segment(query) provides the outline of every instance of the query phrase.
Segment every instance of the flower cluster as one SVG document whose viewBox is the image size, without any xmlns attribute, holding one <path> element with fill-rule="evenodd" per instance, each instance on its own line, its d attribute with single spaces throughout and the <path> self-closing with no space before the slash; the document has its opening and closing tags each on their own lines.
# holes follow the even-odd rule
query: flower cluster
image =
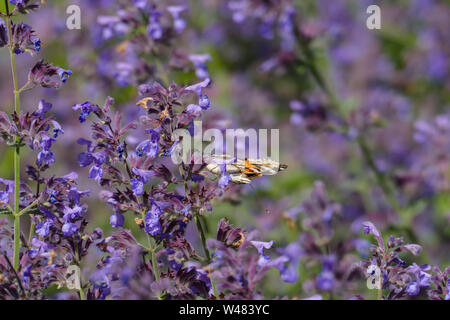
<svg viewBox="0 0 450 320">
<path fill-rule="evenodd" d="M 131 5 L 126 1 L 119 1 L 115 15 L 102 15 L 98 17 L 97 22 L 99 30 L 96 43 L 104 44 L 101 47 L 104 53 L 99 63 L 99 69 L 105 77 L 109 79 L 114 78 L 120 86 L 137 85 L 153 79 L 164 78 L 169 73 L 171 69 L 188 71 L 195 70 L 197 77 L 202 80 L 209 77 L 207 68 L 205 63 L 211 58 L 207 55 L 192 54 L 176 48 L 181 41 L 181 35 L 185 36 L 186 21 L 188 9 L 188 5 L 171 5 L 157 1 L 155 2 L 137 0 Z M 116 48 L 111 48 L 111 42 Z"/>
<path fill-rule="evenodd" d="M 44 10 L 26 16 L 46 3 L 38 0 L 10 0 L 0 15 L 0 50 L 10 54 L 14 90 L 8 85 L 0 87 L 3 96 L 12 93 L 16 111 L 8 111 L 9 98 L 0 114 L 0 135 L 3 157 L 14 156 L 14 172 L 5 157 L 0 180 L 0 213 L 15 222 L 0 218 L 0 299 L 204 299 L 264 299 L 269 298 L 450 300 L 450 268 L 436 266 L 448 262 L 449 178 L 450 119 L 447 110 L 450 73 L 448 3 L 417 0 L 383 4 L 382 31 L 368 30 L 361 18 L 366 11 L 367 1 L 215 0 L 202 2 L 174 0 L 81 0 L 83 31 L 67 30 L 63 5 L 48 3 Z M 290 166 L 287 174 L 248 180 L 251 185 L 241 185 L 229 168 L 237 169 L 243 176 L 258 174 L 252 166 L 264 159 L 201 159 L 197 144 L 181 157 L 181 151 L 198 130 L 198 120 L 202 120 L 203 129 L 280 128 L 280 157 Z M 67 61 L 72 71 L 40 59 L 29 67 L 27 63 L 45 47 L 59 49 L 51 54 L 57 61 Z M 51 90 L 35 90 L 35 95 L 22 93 L 35 88 L 59 88 L 68 82 L 73 72 L 78 77 L 58 96 Z M 10 73 L 0 73 L 1 84 L 10 83 Z M 246 149 L 247 143 L 238 141 L 235 149 Z M 22 73 L 29 76 L 21 88 Z"/>
</svg>

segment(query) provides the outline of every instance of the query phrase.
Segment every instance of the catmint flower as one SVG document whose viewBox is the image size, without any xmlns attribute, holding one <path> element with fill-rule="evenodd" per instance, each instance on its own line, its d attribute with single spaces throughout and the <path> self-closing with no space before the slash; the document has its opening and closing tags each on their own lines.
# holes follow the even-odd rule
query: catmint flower
<svg viewBox="0 0 450 320">
<path fill-rule="evenodd" d="M 157 155 L 159 150 L 159 146 L 160 134 L 155 130 L 151 129 L 146 131 L 146 132 L 150 134 L 150 139 L 144 141 L 139 144 L 136 148 L 136 154 L 140 157 L 144 156 L 144 154 L 148 156 L 148 157 L 155 158 Z"/>
<path fill-rule="evenodd" d="M 62 82 L 65 83 L 70 76 L 72 75 L 72 71 L 71 70 L 67 70 L 60 68 L 58 68 L 58 74 L 60 77 Z"/>
<path fill-rule="evenodd" d="M 40 165 L 44 163 L 47 165 L 49 165 L 55 162 L 54 154 L 50 151 L 53 142 L 57 141 L 56 140 L 45 135 L 43 135 L 40 142 L 41 151 L 39 152 L 38 157 L 36 162 L 39 166 Z"/>
<path fill-rule="evenodd" d="M 79 118 L 80 123 L 81 123 L 85 122 L 88 116 L 93 112 L 98 109 L 98 106 L 90 103 L 91 102 L 87 101 L 85 103 L 79 104 L 74 105 L 72 108 L 74 111 L 81 110 L 81 112 Z"/>
<path fill-rule="evenodd" d="M 197 78 L 201 79 L 205 79 L 209 78 L 209 73 L 208 68 L 206 64 L 206 62 L 211 61 L 211 56 L 208 54 L 192 54 L 194 55 L 189 55 L 189 59 L 192 63 L 194 65 L 195 71 Z"/>
<path fill-rule="evenodd" d="M 367 221 L 363 223 L 363 226 L 364 234 L 369 234 L 374 235 L 380 247 L 384 248 L 384 243 L 380 233 L 374 225 L 374 224 L 368 221 Z"/>
<path fill-rule="evenodd" d="M 225 173 L 224 174 L 223 173 L 219 179 L 218 183 L 219 187 L 223 189 L 227 186 L 228 186 L 231 180 L 231 176 Z"/>
<path fill-rule="evenodd" d="M 154 236 L 160 235 L 162 231 L 161 226 L 161 222 L 160 224 L 159 217 L 161 216 L 162 212 L 161 208 L 155 203 L 153 203 L 151 208 L 147 213 L 145 216 L 145 232 L 146 232 L 151 235 Z"/>
<path fill-rule="evenodd" d="M 133 178 L 130 181 L 132 190 L 135 195 L 140 196 L 143 194 L 144 190 L 144 184 L 142 180 L 141 179 Z"/>
<path fill-rule="evenodd" d="M 40 100 L 38 107 L 38 108 L 34 113 L 33 111 L 33 115 L 39 117 L 42 121 L 45 117 L 45 114 L 52 109 L 52 104 L 47 102 L 44 100 Z"/>
<path fill-rule="evenodd" d="M 38 223 L 36 226 L 36 234 L 40 236 L 40 237 L 44 237 L 48 236 L 50 231 L 50 227 L 54 225 L 54 224 L 53 220 L 49 219 L 48 219 L 44 222 Z"/>
<path fill-rule="evenodd" d="M 410 282 L 407 288 L 407 291 L 410 296 L 415 296 L 419 294 L 420 290 L 420 286 L 418 285 L 417 281 L 413 281 L 411 282 Z"/>
<path fill-rule="evenodd" d="M 250 241 L 251 244 L 257 249 L 260 256 L 260 261 L 257 263 L 260 265 L 264 265 L 266 262 L 270 260 L 270 257 L 265 255 L 264 254 L 264 249 L 269 249 L 273 246 L 274 242 L 274 241 L 267 242 L 257 241 Z"/>
<path fill-rule="evenodd" d="M 19 12 L 23 14 L 27 14 L 31 11 L 33 11 L 39 8 L 40 7 L 39 3 L 42 1 L 32 0 L 10 0 L 10 2 L 11 4 L 16 6 L 16 8 Z"/>
<path fill-rule="evenodd" d="M 103 170 L 100 166 L 94 165 L 94 167 L 93 165 L 89 171 L 89 178 L 90 178 L 98 182 L 100 182 L 103 176 Z"/>
<path fill-rule="evenodd" d="M 146 170 L 134 168 L 132 168 L 132 172 L 138 176 L 137 178 L 132 178 L 130 181 L 132 189 L 135 195 L 140 196 L 142 195 L 144 190 L 144 186 L 148 181 L 149 178 L 155 176 L 157 173 L 151 170 Z"/>
<path fill-rule="evenodd" d="M 131 27 L 126 23 L 119 17 L 111 16 L 99 16 L 97 19 L 97 23 L 102 27 L 101 32 L 101 36 L 104 40 L 108 40 L 116 36 L 122 36 L 128 33 Z"/>
<path fill-rule="evenodd" d="M 282 280 L 288 283 L 293 283 L 297 282 L 299 277 L 298 270 L 298 265 L 301 257 L 305 254 L 305 250 L 303 250 L 297 241 L 290 244 L 286 247 L 278 250 L 282 255 L 282 256 L 287 258 L 289 262 L 288 262 L 287 266 L 281 266 L 280 272 Z"/>
<path fill-rule="evenodd" d="M 112 227 L 117 228 L 122 227 L 124 223 L 124 215 L 119 212 L 117 212 L 110 216 L 110 223 Z"/>
<path fill-rule="evenodd" d="M 29 26 L 25 24 L 12 24 L 12 41 L 14 52 L 17 55 L 25 52 L 29 52 L 33 55 L 38 52 L 41 48 L 41 43 L 40 39 L 35 36 L 35 31 Z"/>
<path fill-rule="evenodd" d="M 110 282 L 106 273 L 104 270 L 98 270 L 90 277 L 89 281 L 92 283 L 93 287 L 92 290 L 87 294 L 93 299 L 104 300 L 108 296 L 111 294 L 111 287 Z"/>
<path fill-rule="evenodd" d="M 53 138 L 57 138 L 59 134 L 64 134 L 64 131 L 59 123 L 55 121 L 52 121 L 53 127 Z"/>
<path fill-rule="evenodd" d="M 82 217 L 82 213 L 83 209 L 81 206 L 77 205 L 76 205 L 72 208 L 65 206 L 63 211 L 64 215 L 64 218 L 66 221 L 77 220 L 77 219 Z"/>
<path fill-rule="evenodd" d="M 321 273 L 318 276 L 316 282 L 318 289 L 324 291 L 330 291 L 334 288 L 336 283 L 334 274 L 333 269 L 335 262 L 335 257 L 333 256 L 328 256 L 323 258 L 323 262 L 322 269 Z"/>
<path fill-rule="evenodd" d="M 203 94 L 201 89 L 199 89 L 198 93 L 199 97 L 199 101 L 198 103 L 200 107 L 204 110 L 205 110 L 209 109 L 211 104 L 210 101 L 209 97 L 205 94 Z"/>
<path fill-rule="evenodd" d="M 180 17 L 181 13 L 186 10 L 186 6 L 168 6 L 167 9 L 172 16 L 174 20 L 174 29 L 179 33 L 183 31 L 185 29 L 186 25 L 186 21 Z"/>
<path fill-rule="evenodd" d="M 78 163 L 79 161 L 80 166 L 84 167 L 88 166 L 94 162 L 95 158 L 91 153 L 87 152 L 88 153 L 84 152 L 80 154 L 79 153 L 78 159 Z"/>
<path fill-rule="evenodd" d="M 63 225 L 62 229 L 61 229 L 65 236 L 71 236 L 76 232 L 78 231 L 78 228 L 76 224 L 69 222 L 68 222 Z"/>
<path fill-rule="evenodd" d="M 66 82 L 68 77 L 72 72 L 69 70 L 65 70 L 61 68 L 52 65 L 41 60 L 37 62 L 30 72 L 28 76 L 29 81 L 31 84 L 36 86 L 39 85 L 46 88 L 60 88 L 61 84 Z"/>
<path fill-rule="evenodd" d="M 13 193 L 14 191 L 14 181 L 8 180 L 1 178 L 0 179 L 0 184 L 1 184 L 5 186 L 5 190 L 1 190 L 0 193 L 0 200 L 4 203 L 8 204 L 9 202 L 9 195 Z"/>
<path fill-rule="evenodd" d="M 317 286 L 320 290 L 325 291 L 330 291 L 334 288 L 335 284 L 335 280 L 334 273 L 327 269 L 325 269 L 318 275 L 317 280 Z"/>
<path fill-rule="evenodd" d="M 162 13 L 156 10 L 152 10 L 149 17 L 149 23 L 147 29 L 148 35 L 155 40 L 158 40 L 162 38 L 163 33 L 163 29 L 159 22 Z"/>
</svg>

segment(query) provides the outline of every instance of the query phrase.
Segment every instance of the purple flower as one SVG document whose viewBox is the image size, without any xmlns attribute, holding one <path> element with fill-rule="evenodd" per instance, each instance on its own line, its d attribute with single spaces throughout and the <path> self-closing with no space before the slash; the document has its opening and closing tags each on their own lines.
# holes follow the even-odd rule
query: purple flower
<svg viewBox="0 0 450 320">
<path fill-rule="evenodd" d="M 90 165 L 91 164 L 92 164 L 95 159 L 92 153 L 86 152 L 88 153 L 82 152 L 84 153 L 79 154 L 78 159 L 78 163 L 79 161 L 80 166 L 85 167 Z"/>
<path fill-rule="evenodd" d="M 73 110 L 78 111 L 76 110 L 81 110 L 81 112 L 79 118 L 80 123 L 82 123 L 86 121 L 86 119 L 90 114 L 98 109 L 98 106 L 90 103 L 91 102 L 87 101 L 81 104 L 77 104 L 72 107 Z"/>
<path fill-rule="evenodd" d="M 77 205 L 72 208 L 68 207 L 65 207 L 63 211 L 64 213 L 64 218 L 66 222 L 76 220 L 82 217 L 82 214 L 83 208 L 80 206 Z"/>
<path fill-rule="evenodd" d="M 44 135 L 43 135 L 40 142 L 40 146 L 41 150 L 38 155 L 36 162 L 38 165 L 42 165 L 43 163 L 47 165 L 49 165 L 55 162 L 54 154 L 50 151 L 53 142 L 57 140 L 48 137 Z"/>
<path fill-rule="evenodd" d="M 138 169 L 134 167 L 132 168 L 132 172 L 136 175 L 142 180 L 144 184 L 146 184 L 150 178 L 156 176 L 157 174 L 156 172 L 152 170 Z"/>
<path fill-rule="evenodd" d="M 56 138 L 60 135 L 58 134 L 64 134 L 64 131 L 59 123 L 53 120 L 51 122 L 53 125 L 53 138 L 57 139 Z"/>
<path fill-rule="evenodd" d="M 363 223 L 363 226 L 364 234 L 369 234 L 374 235 L 377 241 L 380 248 L 384 248 L 384 243 L 380 233 L 377 229 L 374 224 L 368 221 L 367 221 Z"/>
<path fill-rule="evenodd" d="M 144 190 L 144 183 L 141 179 L 133 178 L 132 178 L 130 182 L 131 182 L 131 187 L 133 192 L 136 196 L 140 196 L 143 194 Z"/>
<path fill-rule="evenodd" d="M 58 74 L 60 77 L 62 82 L 65 83 L 70 76 L 72 75 L 72 71 L 71 70 L 67 70 L 60 68 L 58 68 Z"/>
<path fill-rule="evenodd" d="M 230 183 L 231 179 L 230 175 L 226 174 L 223 174 L 219 179 L 218 183 L 219 187 L 223 189 L 224 188 Z"/>
<path fill-rule="evenodd" d="M 89 172 L 89 178 L 90 178 L 98 182 L 100 182 L 103 176 L 103 169 L 100 167 L 96 165 L 95 165 L 93 166 L 92 166 Z"/>
<path fill-rule="evenodd" d="M 205 79 L 209 78 L 209 73 L 208 68 L 206 64 L 207 61 L 211 61 L 211 59 L 210 55 L 206 54 L 195 54 L 189 56 L 189 60 L 193 63 L 195 70 L 197 78 L 201 79 Z"/>
<path fill-rule="evenodd" d="M 50 231 L 50 227 L 54 225 L 54 224 L 53 220 L 49 219 L 48 219 L 44 222 L 38 223 L 36 226 L 36 234 L 37 234 L 42 237 L 44 237 L 48 236 Z"/>
<path fill-rule="evenodd" d="M 335 279 L 334 274 L 331 270 L 324 269 L 318 276 L 316 282 L 318 288 L 323 291 L 330 291 L 334 288 L 335 284 Z"/>
<path fill-rule="evenodd" d="M 152 129 L 151 129 L 146 132 L 151 134 L 150 135 L 150 139 L 146 140 L 145 140 L 139 144 L 136 148 L 136 154 L 140 157 L 141 157 L 145 154 L 149 157 L 154 158 L 157 156 L 159 149 L 159 144 L 160 136 L 158 132 Z"/>
<path fill-rule="evenodd" d="M 12 34 L 14 53 L 18 55 L 25 52 L 29 52 L 33 55 L 41 49 L 41 43 L 40 39 L 35 36 L 35 31 L 31 29 L 31 27 L 25 24 L 12 24 Z"/>
<path fill-rule="evenodd" d="M 414 296 L 418 295 L 420 291 L 420 287 L 417 281 L 414 281 L 410 282 L 407 288 L 407 292 L 410 296 Z"/>
<path fill-rule="evenodd" d="M 30 83 L 35 86 L 39 85 L 46 88 L 59 88 L 62 83 L 66 82 L 67 78 L 72 72 L 69 70 L 65 70 L 61 68 L 52 65 L 41 60 L 34 65 L 28 76 Z"/>
<path fill-rule="evenodd" d="M 113 226 L 111 227 L 117 228 L 122 227 L 124 223 L 124 215 L 119 212 L 117 212 L 110 216 L 110 224 Z"/>
<path fill-rule="evenodd" d="M 168 6 L 167 9 L 172 16 L 174 20 L 174 29 L 179 33 L 183 31 L 185 29 L 186 25 L 186 21 L 180 17 L 181 12 L 185 11 L 187 7 L 179 5 L 181 6 Z"/>
<path fill-rule="evenodd" d="M 210 108 L 211 103 L 209 97 L 205 94 L 203 94 L 201 89 L 199 89 L 198 93 L 199 97 L 199 101 L 198 103 L 200 107 L 204 110 L 206 110 Z"/>
<path fill-rule="evenodd" d="M 62 227 L 62 232 L 63 232 L 65 236 L 71 236 L 76 232 L 78 231 L 78 228 L 76 224 L 70 222 L 66 222 Z"/>
<path fill-rule="evenodd" d="M 89 280 L 92 284 L 93 286 L 92 290 L 93 292 L 93 296 L 100 300 L 104 300 L 108 296 L 111 294 L 111 287 L 110 282 L 107 275 L 104 270 L 96 270 Z"/>
<path fill-rule="evenodd" d="M 162 209 L 155 203 L 153 203 L 151 209 L 149 210 L 145 216 L 145 232 L 146 232 L 151 235 L 154 236 L 160 235 L 162 231 L 161 224 L 159 220 L 159 218 L 162 214 Z"/>
<path fill-rule="evenodd" d="M 147 29 L 148 35 L 155 40 L 158 40 L 162 38 L 163 33 L 163 29 L 159 22 L 159 21 L 161 14 L 160 12 L 156 10 L 152 10 L 152 11 L 149 17 L 149 23 Z"/>
<path fill-rule="evenodd" d="M 251 244 L 257 249 L 260 256 L 260 261 L 257 263 L 261 266 L 265 264 L 266 262 L 270 261 L 270 257 L 265 255 L 264 254 L 264 249 L 269 249 L 273 246 L 274 242 L 274 241 L 267 242 L 257 241 L 250 241 Z"/>
</svg>

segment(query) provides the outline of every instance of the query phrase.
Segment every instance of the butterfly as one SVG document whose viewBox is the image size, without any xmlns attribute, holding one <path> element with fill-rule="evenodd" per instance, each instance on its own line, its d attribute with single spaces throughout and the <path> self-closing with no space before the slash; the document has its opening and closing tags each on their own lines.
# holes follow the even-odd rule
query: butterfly
<svg viewBox="0 0 450 320">
<path fill-rule="evenodd" d="M 227 155 L 220 156 L 216 155 L 213 155 L 205 168 L 210 172 L 217 175 L 223 174 L 222 168 L 225 168 L 226 174 L 230 176 L 232 182 L 236 184 L 249 184 L 253 180 L 259 177 L 263 176 L 276 175 L 278 172 L 286 170 L 288 166 L 268 158 L 260 159 L 248 159 L 242 160 L 231 157 Z"/>
</svg>

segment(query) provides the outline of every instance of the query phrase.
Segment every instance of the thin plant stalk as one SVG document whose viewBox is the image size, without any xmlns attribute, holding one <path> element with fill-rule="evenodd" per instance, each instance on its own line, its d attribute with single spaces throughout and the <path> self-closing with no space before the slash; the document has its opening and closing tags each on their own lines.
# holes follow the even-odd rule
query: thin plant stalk
<svg viewBox="0 0 450 320">
<path fill-rule="evenodd" d="M 205 252 L 206 258 L 207 263 L 210 264 L 211 262 L 211 256 L 208 248 L 207 248 L 205 232 L 201 222 L 199 214 L 195 214 L 195 219 L 198 231 L 199 231 L 203 248 L 204 252 Z M 217 290 L 215 284 L 214 280 L 210 277 L 209 277 L 214 294 L 216 298 L 220 298 Z"/>
<path fill-rule="evenodd" d="M 18 269 L 19 265 L 20 243 L 20 215 L 18 215 L 20 208 L 19 202 L 20 192 L 20 142 L 19 137 L 16 136 L 14 158 L 14 260 L 14 268 Z M 16 66 L 15 55 L 12 40 L 13 37 L 11 23 L 11 18 L 9 10 L 9 5 L 7 0 L 5 0 L 5 6 L 7 15 L 6 22 L 8 32 L 11 70 L 14 88 L 14 109 L 17 115 L 20 113 L 20 93 L 18 85 L 18 80 Z"/>
<path fill-rule="evenodd" d="M 157 262 L 156 253 L 156 244 L 154 239 L 149 235 L 148 236 L 150 246 L 150 250 L 152 267 L 154 273 L 155 279 L 158 283 L 160 280 L 160 274 Z"/>
<path fill-rule="evenodd" d="M 198 231 L 199 231 L 203 248 L 206 258 L 208 265 L 211 261 L 211 259 L 209 250 L 207 247 L 206 242 L 206 238 L 204 229 L 201 222 L 198 214 L 195 215 L 195 220 L 197 227 Z"/>
</svg>

